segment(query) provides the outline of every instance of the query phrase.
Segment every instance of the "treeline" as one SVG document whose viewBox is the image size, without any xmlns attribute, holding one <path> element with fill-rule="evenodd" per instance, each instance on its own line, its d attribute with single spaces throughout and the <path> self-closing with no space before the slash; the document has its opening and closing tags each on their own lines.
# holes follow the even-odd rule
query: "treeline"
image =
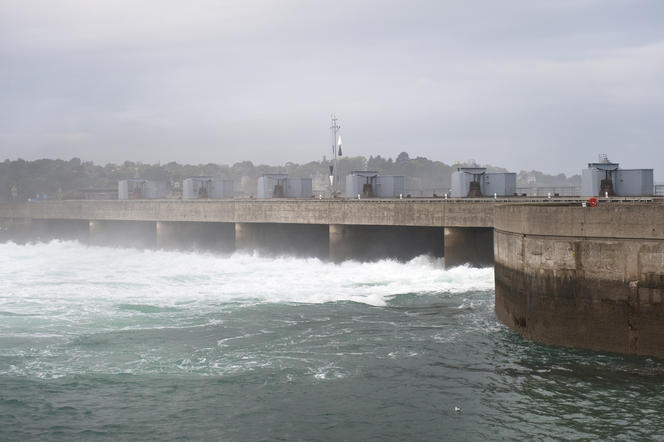
<svg viewBox="0 0 664 442">
<path fill-rule="evenodd" d="M 163 164 L 149 164 L 127 161 L 121 164 L 96 165 L 92 162 L 74 158 L 70 160 L 41 159 L 33 161 L 17 160 L 0 162 L 0 201 L 6 201 L 33 198 L 81 198 L 86 192 L 97 191 L 115 192 L 118 180 L 136 178 L 166 181 L 174 188 L 185 178 L 193 176 L 209 176 L 233 180 L 236 193 L 241 196 L 255 195 L 257 178 L 265 173 L 287 173 L 293 177 L 312 177 L 314 190 L 324 192 L 328 189 L 330 161 L 325 160 L 299 164 L 289 162 L 281 166 L 255 165 L 248 160 L 230 165 L 208 164 L 184 165 L 174 162 Z M 441 194 L 449 190 L 452 173 L 459 164 L 451 165 L 421 157 L 412 158 L 405 151 L 395 159 L 378 156 L 362 157 L 341 157 L 337 166 L 339 176 L 343 178 L 353 170 L 373 170 L 385 175 L 402 175 L 406 177 L 406 191 L 414 196 L 426 196 L 436 193 Z M 563 175 L 553 176 L 544 175 L 538 172 L 520 172 L 519 182 L 536 173 L 537 181 L 558 186 L 577 185 L 578 176 L 568 178 Z M 506 171 L 488 165 L 490 171 Z"/>
</svg>

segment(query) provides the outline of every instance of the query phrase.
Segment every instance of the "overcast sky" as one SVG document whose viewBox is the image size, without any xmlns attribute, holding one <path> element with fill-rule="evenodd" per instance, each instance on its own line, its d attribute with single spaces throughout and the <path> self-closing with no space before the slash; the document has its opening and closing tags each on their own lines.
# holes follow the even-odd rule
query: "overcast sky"
<svg viewBox="0 0 664 442">
<path fill-rule="evenodd" d="M 605 152 L 624 167 L 654 168 L 657 180 L 664 180 L 664 0 L 630 0 L 298 1 L 202 0 L 0 0 L 0 158 L 80 158 L 102 163 L 129 160 L 148 162 L 231 163 L 243 160 L 272 164 L 319 160 L 330 151 L 330 113 L 339 115 L 345 155 L 396 157 L 401 151 L 450 163 L 470 159 L 509 168 L 573 174 Z"/>
</svg>

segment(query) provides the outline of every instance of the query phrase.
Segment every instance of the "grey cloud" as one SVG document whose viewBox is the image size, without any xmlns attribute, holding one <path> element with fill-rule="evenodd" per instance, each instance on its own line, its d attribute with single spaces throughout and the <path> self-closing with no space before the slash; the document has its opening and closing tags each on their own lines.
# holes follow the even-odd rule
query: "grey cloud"
<svg viewBox="0 0 664 442">
<path fill-rule="evenodd" d="M 470 158 L 511 168 L 575 173 L 601 151 L 631 167 L 654 167 L 664 171 L 661 147 L 664 140 L 659 121 L 664 110 L 664 29 L 664 4 L 658 1 L 594 0 L 543 2 L 519 1 L 415 2 L 381 1 L 350 2 L 146 1 L 6 1 L 0 5 L 0 100 L 0 157 L 79 157 L 105 162 L 126 160 L 230 163 L 246 159 L 270 163 L 318 159 L 327 152 L 329 113 L 336 112 L 342 119 L 346 154 L 396 156 L 401 150 L 448 162 Z"/>
</svg>

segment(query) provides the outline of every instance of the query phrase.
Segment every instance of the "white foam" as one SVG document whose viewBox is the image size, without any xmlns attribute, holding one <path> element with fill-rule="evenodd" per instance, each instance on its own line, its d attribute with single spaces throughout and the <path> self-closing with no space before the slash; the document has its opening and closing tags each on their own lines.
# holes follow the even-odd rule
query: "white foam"
<svg viewBox="0 0 664 442">
<path fill-rule="evenodd" d="M 122 321 L 136 315 L 155 313 L 166 316 L 177 314 L 178 309 L 219 309 L 228 304 L 285 303 L 318 303 L 350 301 L 382 307 L 394 295 L 413 293 L 454 293 L 493 289 L 493 270 L 464 267 L 444 269 L 442 260 L 419 257 L 405 263 L 388 260 L 371 263 L 345 262 L 337 265 L 319 260 L 288 257 L 271 258 L 244 253 L 222 256 L 212 254 L 88 247 L 76 242 L 53 241 L 47 244 L 18 245 L 11 243 L 0 244 L 0 314 L 4 314 L 2 322 L 25 322 L 31 319 L 15 315 L 34 315 L 34 320 L 46 316 L 59 322 L 63 333 L 90 317 L 89 326 L 102 317 L 114 322 L 114 327 L 122 328 Z"/>
</svg>

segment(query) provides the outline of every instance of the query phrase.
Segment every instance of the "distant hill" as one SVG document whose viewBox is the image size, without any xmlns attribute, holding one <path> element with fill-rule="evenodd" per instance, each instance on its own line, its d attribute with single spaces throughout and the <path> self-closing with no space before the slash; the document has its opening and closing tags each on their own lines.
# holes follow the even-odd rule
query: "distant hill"
<svg viewBox="0 0 664 442">
<path fill-rule="evenodd" d="M 294 177 L 312 177 L 314 191 L 327 192 L 330 161 L 325 159 L 302 164 L 288 162 L 279 166 L 255 165 L 249 161 L 239 162 L 232 165 L 208 164 L 184 165 L 174 162 L 163 164 L 149 164 L 127 161 L 121 164 L 96 165 L 92 162 L 74 158 L 70 160 L 42 159 L 33 161 L 17 160 L 0 162 L 0 201 L 8 201 L 13 199 L 12 187 L 16 194 L 15 200 L 26 200 L 30 198 L 82 198 L 85 194 L 103 191 L 112 193 L 117 187 L 117 182 L 122 179 L 137 178 L 167 181 L 173 188 L 186 177 L 202 175 L 234 180 L 236 194 L 240 196 L 255 196 L 257 178 L 264 173 L 287 173 Z M 338 162 L 338 173 L 342 178 L 354 170 L 373 170 L 385 175 L 402 175 L 406 177 L 406 192 L 414 196 L 429 196 L 449 192 L 451 175 L 461 163 L 451 165 L 421 157 L 411 158 L 405 151 L 395 159 L 376 156 L 341 157 Z M 534 171 L 520 171 L 517 176 L 518 188 L 535 187 L 580 187 L 580 176 L 567 177 L 563 174 L 553 176 Z M 491 171 L 507 171 L 500 167 L 485 165 Z"/>
</svg>

